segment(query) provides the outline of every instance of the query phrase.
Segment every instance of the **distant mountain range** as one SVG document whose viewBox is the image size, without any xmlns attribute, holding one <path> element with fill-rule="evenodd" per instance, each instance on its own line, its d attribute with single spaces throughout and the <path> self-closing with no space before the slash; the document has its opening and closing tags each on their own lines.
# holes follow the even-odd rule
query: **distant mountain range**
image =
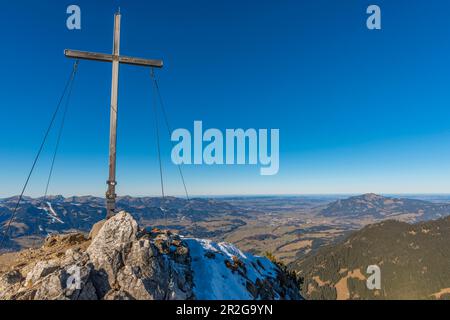
<svg viewBox="0 0 450 320">
<path fill-rule="evenodd" d="M 291 264 L 290 268 L 294 270 L 304 279 L 303 294 L 307 299 L 450 299 L 450 217 L 437 220 L 412 224 L 390 220 L 371 225 L 353 233 L 338 243 L 321 248 L 317 253 L 304 257 Z M 369 276 L 366 272 L 369 265 L 378 265 L 381 271 L 381 290 L 369 290 L 366 285 L 366 281 Z M 383 203 L 383 198 L 369 196 L 370 203 Z M 343 206 L 352 203 L 358 203 L 357 198 L 344 202 Z"/>
<path fill-rule="evenodd" d="M 314 197 L 310 199 L 302 197 L 255 198 L 215 199 L 198 198 L 189 200 L 171 197 L 162 198 L 152 197 L 133 197 L 127 196 L 118 198 L 118 208 L 132 213 L 140 225 L 175 230 L 183 236 L 212 239 L 216 241 L 228 241 L 256 254 L 262 254 L 267 251 L 273 253 L 285 263 L 312 254 L 325 245 L 336 243 L 351 232 L 359 230 L 366 225 L 390 219 L 412 223 L 425 220 L 435 220 L 450 214 L 450 204 L 411 199 L 402 199 L 369 194 L 335 201 L 337 197 L 321 199 Z M 24 198 L 20 206 L 11 228 L 6 244 L 2 249 L 17 250 L 40 245 L 44 238 L 51 234 L 73 232 L 88 232 L 95 223 L 104 218 L 106 214 L 104 198 L 89 196 L 78 196 L 72 197 L 52 196 L 45 198 Z M 0 236 L 5 232 L 5 228 L 17 202 L 17 197 L 0 199 Z"/>
<path fill-rule="evenodd" d="M 75 231 L 88 232 L 95 223 L 101 220 L 106 216 L 105 199 L 98 197 L 89 196 L 75 197 L 52 196 L 45 198 L 32 198 L 26 197 L 22 200 L 10 231 L 11 238 L 32 237 L 42 238 L 49 234 Z M 207 218 L 213 217 L 219 217 L 224 214 L 238 217 L 242 215 L 241 211 L 224 201 L 219 201 L 208 199 L 194 199 L 188 200 L 172 197 L 161 198 L 149 197 L 138 198 L 126 196 L 127 197 L 119 197 L 117 203 L 118 209 L 133 212 L 133 216 L 144 225 L 149 221 L 168 219 L 188 220 L 194 222 L 200 222 Z M 4 199 L 0 199 L 0 233 L 4 232 L 18 199 L 18 196 Z M 29 242 L 22 244 L 10 241 L 6 244 L 8 249 L 19 249 L 30 244 Z"/>
<path fill-rule="evenodd" d="M 436 203 L 427 201 L 412 199 L 396 198 L 386 197 L 374 194 L 367 194 L 359 196 L 351 197 L 346 199 L 338 200 L 329 204 L 324 208 L 319 211 L 319 214 L 326 217 L 332 217 L 355 218 L 370 217 L 376 219 L 393 219 L 411 222 L 425 221 L 437 219 L 450 215 L 450 204 L 444 203 Z"/>
</svg>

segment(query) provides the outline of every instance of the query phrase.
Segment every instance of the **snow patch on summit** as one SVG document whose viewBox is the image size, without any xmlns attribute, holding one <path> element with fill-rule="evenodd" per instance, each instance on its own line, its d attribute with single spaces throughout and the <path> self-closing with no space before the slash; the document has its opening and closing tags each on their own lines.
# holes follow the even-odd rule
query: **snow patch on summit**
<svg viewBox="0 0 450 320">
<path fill-rule="evenodd" d="M 206 240 L 191 238 L 182 239 L 187 243 L 191 254 L 194 285 L 194 292 L 197 299 L 202 300 L 250 300 L 254 299 L 247 287 L 249 281 L 254 283 L 258 280 L 263 281 L 268 278 L 276 279 L 278 273 L 278 269 L 268 258 L 255 256 L 247 253 L 245 254 L 233 245 L 226 243 L 217 243 L 210 240 Z M 238 260 L 244 266 L 233 270 L 230 266 Z"/>
</svg>

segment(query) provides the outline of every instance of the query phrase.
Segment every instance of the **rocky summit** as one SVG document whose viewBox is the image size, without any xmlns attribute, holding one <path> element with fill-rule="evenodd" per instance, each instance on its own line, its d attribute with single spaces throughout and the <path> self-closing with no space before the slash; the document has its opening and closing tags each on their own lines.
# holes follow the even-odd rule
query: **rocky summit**
<svg viewBox="0 0 450 320">
<path fill-rule="evenodd" d="M 231 244 L 182 237 L 169 231 L 141 229 L 131 215 L 125 212 L 120 212 L 109 220 L 99 223 L 93 228 L 89 237 L 79 233 L 49 236 L 40 249 L 32 249 L 0 256 L 0 300 L 9 300 L 172 300 L 215 299 L 301 299 L 298 284 L 294 276 L 279 265 L 270 261 L 266 258 L 245 254 Z"/>
</svg>

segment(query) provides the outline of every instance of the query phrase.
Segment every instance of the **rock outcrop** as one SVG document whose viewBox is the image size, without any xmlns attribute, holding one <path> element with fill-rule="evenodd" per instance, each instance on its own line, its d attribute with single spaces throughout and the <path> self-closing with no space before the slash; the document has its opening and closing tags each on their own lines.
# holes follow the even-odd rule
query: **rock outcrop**
<svg viewBox="0 0 450 320">
<path fill-rule="evenodd" d="M 9 270 L 0 274 L 0 300 L 95 300 L 99 299 L 112 300 L 179 300 L 202 299 L 300 299 L 299 290 L 294 278 L 267 259 L 244 254 L 230 244 L 217 244 L 206 240 L 186 239 L 170 232 L 156 229 L 149 231 L 141 230 L 131 215 L 125 212 L 120 212 L 109 220 L 97 225 L 88 238 L 81 234 L 58 235 L 47 238 L 42 248 L 35 250 L 27 250 L 19 254 Z"/>
</svg>

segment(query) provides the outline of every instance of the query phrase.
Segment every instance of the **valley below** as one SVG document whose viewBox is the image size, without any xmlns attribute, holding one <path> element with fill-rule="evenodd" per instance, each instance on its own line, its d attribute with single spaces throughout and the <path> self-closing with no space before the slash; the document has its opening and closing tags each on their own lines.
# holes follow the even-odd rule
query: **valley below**
<svg viewBox="0 0 450 320">
<path fill-rule="evenodd" d="M 321 210 L 337 198 L 324 196 L 312 197 L 241 197 L 210 199 L 193 199 L 189 201 L 176 198 L 140 198 L 124 197 L 119 199 L 119 208 L 132 213 L 141 226 L 154 227 L 173 230 L 184 236 L 202 238 L 233 243 L 244 251 L 260 255 L 271 254 L 278 260 L 287 264 L 323 246 L 334 242 L 348 233 L 376 220 L 366 217 L 358 219 L 341 219 L 319 215 Z M 93 197 L 79 197 L 65 198 L 58 196 L 46 200 L 26 198 L 20 207 L 18 213 L 11 226 L 7 249 L 14 250 L 39 246 L 49 234 L 79 231 L 88 233 L 92 225 L 104 218 L 104 199 Z M 7 220 L 13 209 L 17 198 L 0 200 L 0 220 L 2 224 L 1 231 L 5 231 Z"/>
<path fill-rule="evenodd" d="M 141 226 L 154 227 L 173 230 L 184 236 L 203 238 L 233 243 L 243 250 L 259 255 L 270 254 L 280 261 L 287 264 L 315 252 L 317 249 L 336 242 L 352 232 L 374 223 L 388 219 L 410 222 L 433 220 L 450 214 L 450 197 L 433 197 L 429 200 L 391 198 L 370 194 L 359 196 L 272 196 L 205 198 L 186 200 L 178 198 L 144 198 L 120 197 L 118 203 L 119 209 L 132 213 Z M 11 251 L 40 245 L 49 234 L 71 232 L 75 231 L 88 232 L 95 223 L 103 219 L 105 215 L 104 199 L 90 196 L 65 198 L 59 195 L 45 199 L 24 198 L 12 225 L 6 248 Z M 0 200 L 0 231 L 4 233 L 9 218 L 17 201 L 17 197 Z"/>
</svg>

